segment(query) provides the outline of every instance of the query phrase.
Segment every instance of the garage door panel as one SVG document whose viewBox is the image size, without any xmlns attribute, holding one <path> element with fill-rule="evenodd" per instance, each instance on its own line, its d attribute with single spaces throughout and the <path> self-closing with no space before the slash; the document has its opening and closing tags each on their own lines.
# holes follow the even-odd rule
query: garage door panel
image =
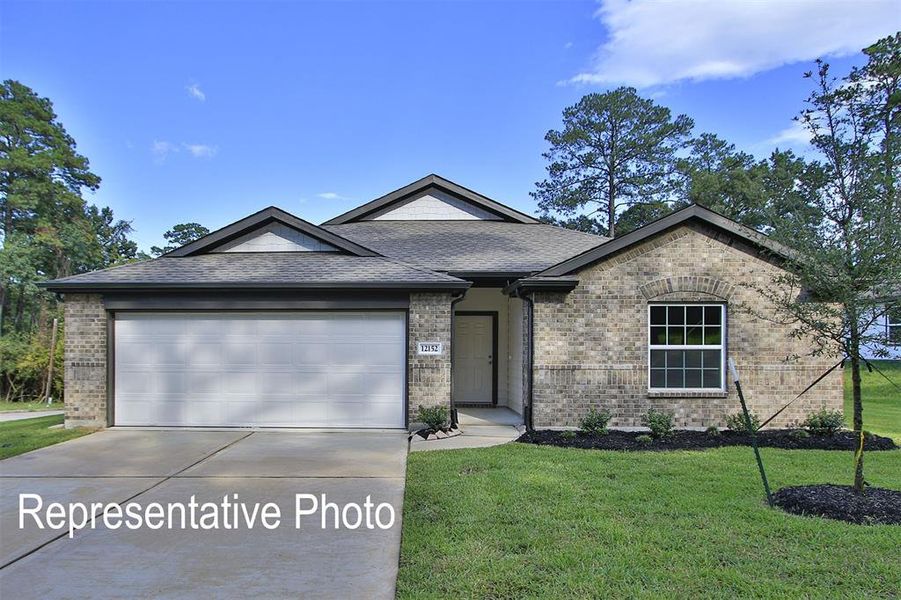
<svg viewBox="0 0 901 600">
<path fill-rule="evenodd" d="M 115 367 L 116 423 L 122 425 L 377 427 L 400 427 L 404 426 L 405 330 L 402 313 L 243 313 L 149 314 L 123 314 L 116 319 Z"/>
</svg>

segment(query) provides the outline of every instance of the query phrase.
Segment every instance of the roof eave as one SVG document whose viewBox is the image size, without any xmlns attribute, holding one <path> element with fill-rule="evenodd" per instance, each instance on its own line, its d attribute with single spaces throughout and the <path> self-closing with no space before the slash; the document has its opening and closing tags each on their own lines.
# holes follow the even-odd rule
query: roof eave
<svg viewBox="0 0 901 600">
<path fill-rule="evenodd" d="M 183 246 L 163 255 L 167 257 L 182 257 L 194 255 L 205 250 L 209 251 L 271 222 L 276 221 L 344 251 L 357 256 L 380 256 L 379 254 L 361 245 L 351 241 L 333 232 L 324 229 L 276 207 L 268 207 Z"/>
<path fill-rule="evenodd" d="M 597 246 L 548 268 L 536 275 L 544 277 L 555 277 L 567 275 L 600 261 L 612 254 L 639 243 L 647 239 L 691 220 L 696 220 L 731 234 L 787 260 L 798 260 L 797 253 L 762 234 L 700 205 L 694 204 L 672 213 L 624 235 L 607 241 Z"/>
</svg>

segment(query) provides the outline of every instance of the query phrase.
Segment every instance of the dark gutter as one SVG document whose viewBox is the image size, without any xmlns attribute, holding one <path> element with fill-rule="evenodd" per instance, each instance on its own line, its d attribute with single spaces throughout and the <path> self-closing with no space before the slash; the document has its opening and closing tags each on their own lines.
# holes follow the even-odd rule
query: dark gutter
<svg viewBox="0 0 901 600">
<path fill-rule="evenodd" d="M 544 278 L 535 277 L 519 279 L 515 281 L 504 288 L 502 293 L 517 297 L 521 294 L 541 291 L 552 292 L 562 292 L 567 293 L 576 288 L 580 280 L 577 278 L 564 278 L 560 277 L 550 278 Z"/>
<path fill-rule="evenodd" d="M 216 289 L 220 291 L 258 289 L 279 290 L 283 289 L 298 290 L 306 289 L 319 290 L 352 290 L 356 289 L 377 290 L 396 290 L 419 291 L 446 290 L 466 290 L 473 284 L 467 281 L 423 282 L 408 281 L 388 282 L 188 282 L 181 283 L 173 282 L 121 282 L 109 283 L 87 282 L 49 282 L 39 282 L 37 286 L 53 292 L 63 293 L 70 292 L 98 293 L 135 290 L 162 292 L 171 291 L 204 290 Z"/>
</svg>

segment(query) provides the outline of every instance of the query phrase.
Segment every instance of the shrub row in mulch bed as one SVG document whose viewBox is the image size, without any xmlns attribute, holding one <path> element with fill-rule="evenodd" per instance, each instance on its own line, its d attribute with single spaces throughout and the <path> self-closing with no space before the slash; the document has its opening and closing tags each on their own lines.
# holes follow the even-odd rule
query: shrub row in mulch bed
<svg viewBox="0 0 901 600">
<path fill-rule="evenodd" d="M 589 449 L 635 451 L 695 450 L 731 446 L 751 446 L 751 435 L 725 430 L 716 435 L 701 431 L 677 430 L 667 437 L 650 441 L 635 438 L 647 437 L 647 433 L 612 430 L 605 435 L 599 435 L 569 431 L 538 430 L 524 433 L 517 441 L 530 444 Z M 796 429 L 762 430 L 757 434 L 758 446 L 787 449 L 853 450 L 857 441 L 852 431 L 842 431 L 831 435 L 819 434 L 798 434 Z M 865 451 L 893 450 L 897 448 L 892 439 L 868 433 L 865 443 Z"/>
<path fill-rule="evenodd" d="M 866 525 L 887 524 L 901 524 L 901 491 L 870 487 L 866 488 L 863 494 L 856 493 L 852 487 L 828 484 L 799 486 L 782 488 L 773 495 L 774 503 L 787 512 L 798 515 L 822 517 Z"/>
</svg>

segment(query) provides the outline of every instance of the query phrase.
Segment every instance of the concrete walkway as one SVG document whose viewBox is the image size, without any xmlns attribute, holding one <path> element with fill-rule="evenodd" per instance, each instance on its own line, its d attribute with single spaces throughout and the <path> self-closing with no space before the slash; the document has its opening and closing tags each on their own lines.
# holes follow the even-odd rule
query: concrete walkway
<svg viewBox="0 0 901 600">
<path fill-rule="evenodd" d="M 0 461 L 0 584 L 4 596 L 19 598 L 217 597 L 393 598 L 398 565 L 407 442 L 405 433 L 336 433 L 218 431 L 146 431 L 113 429 Z M 257 526 L 213 530 L 191 529 L 107 528 L 100 517 L 97 528 L 77 531 L 70 540 L 67 531 L 41 530 L 28 518 L 25 529 L 18 528 L 18 494 L 41 494 L 45 505 L 54 502 L 138 503 L 144 508 L 156 501 L 166 507 L 171 503 L 221 503 L 224 495 L 248 504 L 274 502 L 281 511 L 280 525 L 272 530 Z M 388 503 L 394 508 L 395 522 L 388 530 L 346 527 L 321 529 L 321 513 L 301 517 L 299 529 L 295 527 L 296 494 L 324 495 L 341 509 L 349 503 Z"/>
<path fill-rule="evenodd" d="M 518 414 L 508 408 L 501 407 L 497 408 L 464 408 L 458 409 L 459 424 L 462 434 L 458 436 L 444 439 L 427 441 L 418 436 L 413 436 L 410 443 L 410 451 L 423 451 L 486 447 L 504 444 L 516 439 L 521 435 L 522 429 L 521 425 L 522 419 Z"/>
<path fill-rule="evenodd" d="M 48 410 L 46 411 L 16 411 L 0 412 L 0 422 L 16 421 L 20 420 L 43 417 L 55 415 L 60 415 L 64 414 L 64 410 Z"/>
</svg>

